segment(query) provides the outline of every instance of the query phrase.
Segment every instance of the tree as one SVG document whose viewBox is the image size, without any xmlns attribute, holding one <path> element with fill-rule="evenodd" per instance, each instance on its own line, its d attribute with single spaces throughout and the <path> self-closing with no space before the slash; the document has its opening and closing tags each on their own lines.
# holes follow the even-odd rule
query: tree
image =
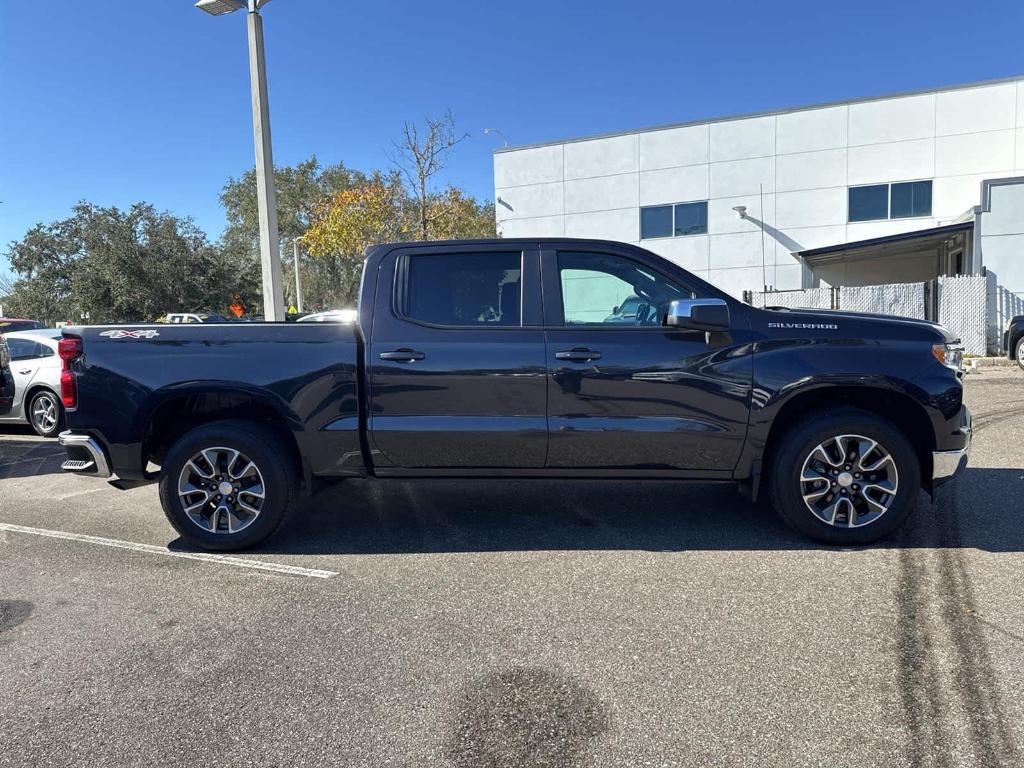
<svg viewBox="0 0 1024 768">
<path fill-rule="evenodd" d="M 437 197 L 430 188 L 433 177 L 445 168 L 449 154 L 459 143 L 468 138 L 468 134 L 456 136 L 454 118 L 450 110 L 439 119 L 426 117 L 422 128 L 408 121 L 403 125 L 403 141 L 395 146 L 398 153 L 391 158 L 409 184 L 410 194 L 417 211 L 417 226 L 420 240 L 438 239 L 432 234 L 432 226 L 445 212 Z"/>
<path fill-rule="evenodd" d="M 285 299 L 294 303 L 294 266 L 291 262 L 292 243 L 305 233 L 314 214 L 333 194 L 364 184 L 368 179 L 364 173 L 346 168 L 343 163 L 322 167 L 315 155 L 293 166 L 276 167 L 274 172 L 277 201 L 278 225 L 284 270 Z M 260 267 L 259 252 L 259 226 L 255 169 L 251 168 L 239 178 L 229 178 L 219 197 L 229 223 L 221 239 L 221 247 L 241 260 L 247 254 L 258 277 Z M 303 263 L 303 276 L 305 300 L 311 306 L 329 306 L 329 297 L 323 293 L 328 275 L 315 274 L 317 264 L 312 265 L 313 273 L 308 273 L 309 266 Z"/>
<path fill-rule="evenodd" d="M 7 256 L 18 277 L 5 304 L 5 310 L 47 321 L 89 319 L 91 323 L 151 320 L 169 311 L 224 311 L 236 291 L 251 301 L 257 296 L 258 282 L 229 254 L 214 246 L 192 221 L 157 211 L 150 203 L 138 203 L 125 210 L 114 207 L 105 208 L 82 202 L 75 206 L 70 218 L 48 224 L 39 224 L 10 247 Z"/>
</svg>

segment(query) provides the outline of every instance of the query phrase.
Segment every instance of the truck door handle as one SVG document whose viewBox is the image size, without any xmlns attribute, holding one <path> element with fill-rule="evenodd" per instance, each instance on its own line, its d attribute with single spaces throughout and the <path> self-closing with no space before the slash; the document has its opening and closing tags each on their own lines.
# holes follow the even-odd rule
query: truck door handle
<svg viewBox="0 0 1024 768">
<path fill-rule="evenodd" d="M 586 348 L 574 348 L 571 350 L 555 352 L 556 359 L 561 360 L 565 360 L 577 362 L 588 362 L 594 360 L 600 359 L 602 356 L 600 352 L 591 350 Z"/>
<path fill-rule="evenodd" d="M 406 348 L 402 348 L 397 350 L 380 353 L 379 357 L 383 360 L 399 362 L 412 362 L 425 359 L 425 354 L 419 351 Z"/>
</svg>

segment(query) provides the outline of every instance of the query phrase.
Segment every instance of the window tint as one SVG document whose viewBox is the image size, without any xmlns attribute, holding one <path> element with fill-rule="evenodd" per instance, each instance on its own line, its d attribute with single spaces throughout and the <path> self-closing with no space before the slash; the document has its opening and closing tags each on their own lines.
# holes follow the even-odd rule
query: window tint
<svg viewBox="0 0 1024 768">
<path fill-rule="evenodd" d="M 405 314 L 408 318 L 437 325 L 464 326 L 520 326 L 521 307 L 521 252 L 498 252 L 483 254 L 434 254 L 408 256 L 407 287 Z"/>
<path fill-rule="evenodd" d="M 707 233 L 707 200 L 667 205 L 644 207 L 640 208 L 640 221 L 641 239 L 661 238 L 694 235 Z"/>
<path fill-rule="evenodd" d="M 564 325 L 592 324 L 630 326 L 660 326 L 671 300 L 696 297 L 692 291 L 635 262 L 621 257 L 603 254 L 563 252 L 557 256 L 562 297 Z"/>
<path fill-rule="evenodd" d="M 918 181 L 917 182 L 895 183 L 891 185 L 891 195 L 890 218 L 900 218 L 930 216 L 932 205 L 932 181 Z"/>
<path fill-rule="evenodd" d="M 675 212 L 674 235 L 682 236 L 707 233 L 707 201 L 688 203 L 675 205 Z"/>
<path fill-rule="evenodd" d="M 673 236 L 673 210 L 671 205 L 641 208 L 641 239 L 667 237 Z"/>
<path fill-rule="evenodd" d="M 879 185 L 849 188 L 849 222 L 876 220 L 888 218 L 888 185 Z"/>
<path fill-rule="evenodd" d="M 24 339 L 8 338 L 8 343 L 10 355 L 12 360 L 24 360 L 33 359 L 36 355 L 36 342 Z"/>
</svg>

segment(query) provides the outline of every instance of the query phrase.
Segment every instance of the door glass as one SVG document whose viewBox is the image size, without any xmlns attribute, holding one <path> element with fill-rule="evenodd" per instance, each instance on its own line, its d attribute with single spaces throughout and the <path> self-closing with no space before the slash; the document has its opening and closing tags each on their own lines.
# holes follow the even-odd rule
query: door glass
<svg viewBox="0 0 1024 768">
<path fill-rule="evenodd" d="M 435 325 L 473 327 L 521 326 L 521 252 L 497 252 L 484 254 L 434 254 L 412 255 L 408 256 L 408 280 L 404 315 L 410 319 Z"/>
<path fill-rule="evenodd" d="M 562 296 L 564 325 L 660 326 L 671 300 L 697 298 L 693 291 L 636 262 L 621 257 L 603 254 L 562 252 L 557 257 Z"/>
<path fill-rule="evenodd" d="M 23 339 L 8 339 L 8 343 L 11 359 L 14 361 L 21 361 L 35 358 L 35 342 Z"/>
</svg>

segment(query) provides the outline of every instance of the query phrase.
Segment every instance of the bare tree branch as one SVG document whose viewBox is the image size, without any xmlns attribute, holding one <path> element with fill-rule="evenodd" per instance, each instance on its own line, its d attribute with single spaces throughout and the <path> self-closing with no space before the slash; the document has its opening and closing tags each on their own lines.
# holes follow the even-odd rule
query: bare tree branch
<svg viewBox="0 0 1024 768">
<path fill-rule="evenodd" d="M 430 239 L 430 224 L 433 218 L 429 211 L 433 177 L 445 168 L 449 154 L 454 147 L 469 137 L 469 133 L 457 135 L 455 131 L 455 121 L 450 109 L 440 118 L 425 117 L 422 129 L 410 122 L 404 123 L 402 141 L 395 144 L 395 153 L 388 157 L 406 179 L 417 207 L 419 236 L 424 240 Z"/>
</svg>

